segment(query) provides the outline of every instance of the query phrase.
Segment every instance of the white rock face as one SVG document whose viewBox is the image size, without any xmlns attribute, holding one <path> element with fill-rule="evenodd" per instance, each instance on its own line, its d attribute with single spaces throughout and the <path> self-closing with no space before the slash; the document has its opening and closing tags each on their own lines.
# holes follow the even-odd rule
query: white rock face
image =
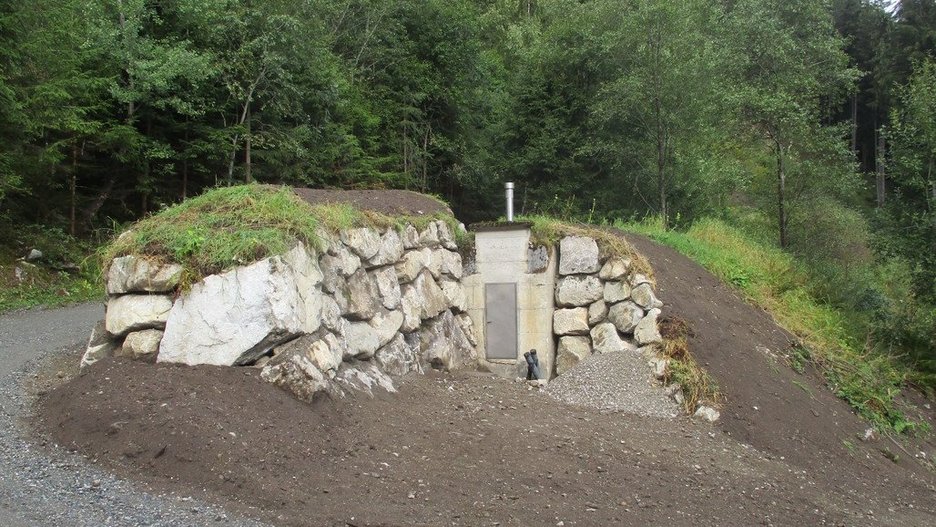
<svg viewBox="0 0 936 527">
<path fill-rule="evenodd" d="M 582 308 L 560 309 L 553 311 L 553 333 L 557 335 L 586 335 L 589 333 L 588 312 L 588 308 L 580 307 Z"/>
<path fill-rule="evenodd" d="M 80 363 L 80 370 L 83 370 L 100 360 L 107 357 L 111 357 L 118 346 L 116 342 L 108 334 L 105 327 L 105 321 L 101 320 L 94 326 L 85 352 Z"/>
<path fill-rule="evenodd" d="M 387 266 L 371 272 L 370 274 L 378 289 L 382 305 L 387 309 L 394 309 L 399 308 L 402 296 L 402 292 L 397 277 L 396 272 L 393 266 Z"/>
<path fill-rule="evenodd" d="M 468 306 L 466 292 L 464 286 L 458 281 L 444 278 L 439 281 L 439 285 L 449 305 L 460 313 L 467 311 Z"/>
<path fill-rule="evenodd" d="M 443 369 L 449 371 L 477 361 L 477 353 L 450 311 L 445 310 L 440 316 L 427 322 L 419 331 L 421 359 L 436 369 Z"/>
<path fill-rule="evenodd" d="M 667 369 L 669 362 L 667 359 L 658 357 L 653 357 L 648 360 L 648 366 L 650 369 L 653 376 L 661 381 L 665 377 Z"/>
<path fill-rule="evenodd" d="M 111 298 L 108 302 L 105 319 L 106 331 L 115 336 L 121 336 L 133 331 L 137 331 L 145 329 L 160 329 L 165 327 L 173 305 L 171 297 L 163 295 L 134 295 L 130 294 Z"/>
<path fill-rule="evenodd" d="M 402 255 L 404 250 L 403 241 L 395 228 L 389 228 L 380 238 L 379 248 L 376 254 L 368 260 L 368 268 L 388 265 L 396 263 Z"/>
<path fill-rule="evenodd" d="M 419 247 L 419 231 L 411 224 L 407 224 L 403 232 L 401 237 L 403 245 L 406 250 L 414 249 Z"/>
<path fill-rule="evenodd" d="M 605 320 L 608 314 L 609 310 L 607 303 L 602 300 L 598 300 L 590 305 L 588 309 L 588 322 L 589 326 L 593 326 Z"/>
<path fill-rule="evenodd" d="M 445 249 L 438 249 L 431 252 L 429 268 L 434 277 L 438 278 L 442 275 L 446 275 L 454 279 L 461 279 L 463 272 L 462 259 L 459 253 Z"/>
<path fill-rule="evenodd" d="M 335 382 L 340 386 L 346 390 L 351 390 L 365 393 L 372 396 L 374 388 L 379 388 L 392 393 L 396 391 L 391 378 L 374 364 L 366 362 L 360 362 L 353 364 L 343 364 L 339 370 L 335 378 Z"/>
<path fill-rule="evenodd" d="M 428 267 L 431 261 L 432 250 L 427 249 L 415 250 L 406 252 L 398 263 L 394 264 L 398 280 L 402 284 L 409 283 L 416 279 L 422 271 Z"/>
<path fill-rule="evenodd" d="M 449 302 L 444 293 L 428 271 L 423 271 L 412 283 L 403 287 L 403 298 L 401 304 L 405 318 L 403 331 L 408 332 L 417 329 L 421 321 L 437 316 L 449 307 Z"/>
<path fill-rule="evenodd" d="M 621 280 L 627 273 L 631 264 L 629 259 L 618 257 L 612 257 L 602 267 L 599 273 L 599 278 L 610 281 Z"/>
<path fill-rule="evenodd" d="M 557 375 L 561 375 L 574 367 L 581 361 L 590 356 L 592 352 L 589 337 L 567 336 L 560 338 L 557 353 L 556 371 Z"/>
<path fill-rule="evenodd" d="M 636 287 L 637 286 L 644 283 L 651 284 L 651 280 L 645 275 L 640 273 L 636 273 L 632 280 L 632 285 Z"/>
<path fill-rule="evenodd" d="M 322 295 L 321 321 L 323 326 L 330 331 L 340 333 L 342 325 L 341 324 L 341 310 L 334 298 L 328 295 Z"/>
<path fill-rule="evenodd" d="M 373 278 L 363 268 L 358 270 L 355 274 L 348 278 L 346 291 L 348 303 L 348 308 L 342 312 L 350 319 L 355 320 L 368 320 L 374 316 L 379 306 L 380 298 L 379 290 L 377 284 Z"/>
<path fill-rule="evenodd" d="M 603 297 L 604 301 L 610 304 L 613 304 L 630 298 L 631 294 L 631 289 L 630 285 L 622 281 L 614 281 L 610 282 L 606 282 L 604 286 Z"/>
<path fill-rule="evenodd" d="M 346 348 L 345 358 L 352 358 L 365 359 L 373 357 L 377 350 L 392 340 L 404 321 L 404 314 L 399 311 L 390 311 L 383 313 L 378 313 L 369 322 L 350 322 L 345 326 L 343 335 Z"/>
<path fill-rule="evenodd" d="M 108 269 L 107 286 L 107 293 L 113 295 L 134 292 L 169 292 L 175 289 L 183 270 L 181 265 L 175 264 L 166 264 L 132 255 L 115 258 Z"/>
<path fill-rule="evenodd" d="M 320 327 L 323 298 L 317 286 L 323 278 L 317 262 L 301 244 L 286 254 L 267 258 L 245 267 L 240 267 L 219 275 L 213 275 L 194 285 L 190 291 L 178 299 L 169 314 L 157 361 L 189 364 L 236 365 L 251 363 L 277 344 L 303 333 L 312 333 Z"/>
<path fill-rule="evenodd" d="M 597 353 L 604 353 L 624 351 L 628 350 L 632 348 L 619 335 L 614 325 L 610 321 L 596 325 L 590 332 L 593 350 Z"/>
<path fill-rule="evenodd" d="M 594 273 L 599 271 L 600 266 L 599 257 L 599 253 L 596 241 L 590 237 L 572 236 L 566 236 L 560 242 L 560 248 L 559 271 L 561 275 L 584 274 Z"/>
<path fill-rule="evenodd" d="M 657 318 L 661 312 L 659 309 L 651 309 L 647 314 L 637 325 L 634 331 L 634 336 L 637 343 L 641 346 L 654 343 L 662 343 L 662 338 L 657 327 Z"/>
<path fill-rule="evenodd" d="M 587 306 L 603 297 L 603 286 L 601 281 L 593 276 L 568 276 L 559 280 L 556 287 L 556 301 L 559 306 L 564 307 L 578 307 Z"/>
<path fill-rule="evenodd" d="M 372 228 L 365 227 L 361 228 L 349 229 L 341 231 L 340 236 L 341 241 L 363 260 L 368 260 L 374 257 L 380 249 L 381 245 L 381 236 Z"/>
<path fill-rule="evenodd" d="M 155 329 L 149 329 L 130 333 L 126 337 L 119 352 L 115 352 L 115 356 L 127 357 L 136 360 L 145 360 L 149 359 L 155 361 L 163 335 L 163 331 Z"/>
<path fill-rule="evenodd" d="M 321 270 L 327 283 L 336 280 L 331 276 L 350 277 L 361 267 L 361 259 L 343 245 L 337 242 L 335 250 L 335 254 L 327 254 L 322 256 L 320 260 Z"/>
<path fill-rule="evenodd" d="M 415 347 L 408 344 L 402 334 L 397 334 L 391 341 L 376 352 L 375 359 L 380 367 L 388 374 L 396 376 L 401 376 L 413 371 L 422 372 L 422 367 L 419 360 L 418 351 L 418 346 Z"/>
<path fill-rule="evenodd" d="M 438 220 L 436 221 L 438 237 L 443 247 L 450 250 L 456 250 L 457 246 L 455 242 L 455 238 L 450 227 L 445 221 Z"/>
<path fill-rule="evenodd" d="M 631 297 L 635 303 L 646 309 L 657 308 L 662 307 L 663 303 L 656 298 L 649 283 L 642 283 L 632 289 Z"/>
<path fill-rule="evenodd" d="M 478 342 L 471 317 L 466 313 L 456 314 L 455 318 L 460 328 L 473 347 L 477 346 Z"/>
<path fill-rule="evenodd" d="M 608 320 L 613 323 L 619 332 L 624 333 L 633 333 L 638 324 L 644 318 L 644 311 L 634 303 L 630 301 L 626 301 L 614 305 L 609 309 Z"/>
<path fill-rule="evenodd" d="M 423 247 L 428 247 L 432 248 L 440 245 L 439 228 L 436 222 L 431 222 L 419 235 L 418 244 Z"/>
</svg>

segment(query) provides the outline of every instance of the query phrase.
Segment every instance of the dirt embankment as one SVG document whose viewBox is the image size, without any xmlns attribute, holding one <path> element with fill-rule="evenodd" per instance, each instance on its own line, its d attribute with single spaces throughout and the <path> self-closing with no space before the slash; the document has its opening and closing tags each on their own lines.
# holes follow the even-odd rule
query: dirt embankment
<svg viewBox="0 0 936 527">
<path fill-rule="evenodd" d="M 433 374 L 405 378 L 399 394 L 303 404 L 259 379 L 255 370 L 205 367 L 191 368 L 107 360 L 48 394 L 39 408 L 43 426 L 60 444 L 74 448 L 121 474 L 158 489 L 182 489 L 281 525 L 641 525 L 931 525 L 936 523 L 935 476 L 909 458 L 894 464 L 880 455 L 885 443 L 863 443 L 856 438 L 866 427 L 843 402 L 832 396 L 814 376 L 796 374 L 774 358 L 789 345 L 789 338 L 766 314 L 746 304 L 710 274 L 677 253 L 641 238 L 632 240 L 655 266 L 660 297 L 668 306 L 668 314 L 684 319 L 694 328 L 690 348 L 715 377 L 728 400 L 715 427 L 686 419 L 664 420 L 564 406 L 525 385 L 475 374 Z"/>
</svg>

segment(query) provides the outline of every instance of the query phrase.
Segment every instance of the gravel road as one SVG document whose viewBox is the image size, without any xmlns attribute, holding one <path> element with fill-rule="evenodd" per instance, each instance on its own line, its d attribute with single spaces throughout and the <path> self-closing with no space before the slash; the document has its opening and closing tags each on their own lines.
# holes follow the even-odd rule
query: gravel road
<svg viewBox="0 0 936 527">
<path fill-rule="evenodd" d="M 206 505 L 188 496 L 150 494 L 125 481 L 120 480 L 92 466 L 83 458 L 52 445 L 35 445 L 26 430 L 31 397 L 26 390 L 27 382 L 36 378 L 43 364 L 67 354 L 69 361 L 76 361 L 94 323 L 103 316 L 102 305 L 92 303 L 52 310 L 32 310 L 0 315 L 0 475 L 0 525 L 9 527 L 30 526 L 107 526 L 262 525 L 256 522 L 232 515 L 216 507 Z"/>
</svg>

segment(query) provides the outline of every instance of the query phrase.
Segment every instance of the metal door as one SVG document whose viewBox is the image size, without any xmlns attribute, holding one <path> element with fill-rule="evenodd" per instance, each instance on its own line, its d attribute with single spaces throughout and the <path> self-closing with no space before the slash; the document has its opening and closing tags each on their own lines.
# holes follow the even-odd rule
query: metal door
<svg viewBox="0 0 936 527">
<path fill-rule="evenodd" d="M 490 283 L 485 285 L 485 346 L 487 359 L 516 359 L 518 342 L 517 335 L 517 283 Z"/>
</svg>

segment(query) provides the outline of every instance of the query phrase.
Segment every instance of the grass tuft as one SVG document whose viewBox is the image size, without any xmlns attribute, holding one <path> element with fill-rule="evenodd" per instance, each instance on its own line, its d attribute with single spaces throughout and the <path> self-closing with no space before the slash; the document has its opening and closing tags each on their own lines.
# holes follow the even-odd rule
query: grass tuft
<svg viewBox="0 0 936 527">
<path fill-rule="evenodd" d="M 687 339 L 693 334 L 685 321 L 677 318 L 663 317 L 658 321 L 658 327 L 664 340 L 662 353 L 669 361 L 664 379 L 665 384 L 680 384 L 684 397 L 683 405 L 686 413 L 692 414 L 704 402 L 711 404 L 716 404 L 723 399 L 719 391 L 717 384 L 705 370 L 701 368 L 690 352 Z"/>
</svg>

